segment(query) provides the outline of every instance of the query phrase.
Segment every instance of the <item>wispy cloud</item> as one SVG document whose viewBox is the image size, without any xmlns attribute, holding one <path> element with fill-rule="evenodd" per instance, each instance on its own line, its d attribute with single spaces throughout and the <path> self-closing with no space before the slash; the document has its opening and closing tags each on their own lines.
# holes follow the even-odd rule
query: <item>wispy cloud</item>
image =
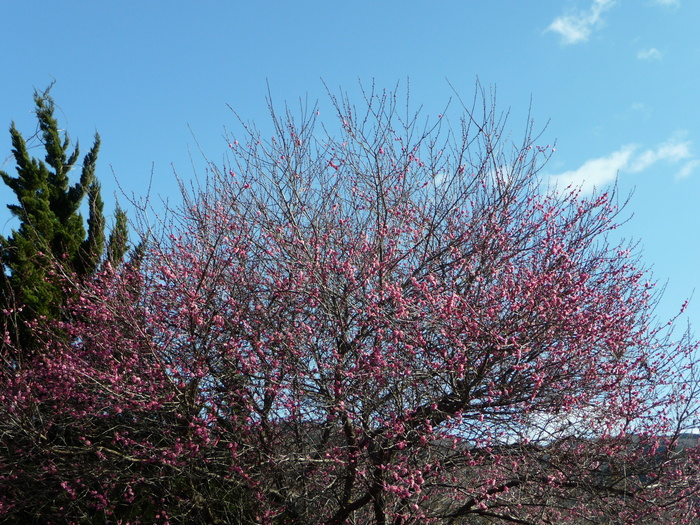
<svg viewBox="0 0 700 525">
<path fill-rule="evenodd" d="M 641 102 L 636 102 L 632 104 L 627 112 L 633 112 L 638 115 L 645 119 L 647 119 L 651 116 L 653 112 L 652 108 Z"/>
<path fill-rule="evenodd" d="M 683 140 L 683 134 L 679 133 L 654 148 L 641 150 L 638 145 L 629 144 L 606 156 L 587 160 L 580 168 L 550 176 L 550 182 L 560 191 L 569 186 L 580 188 L 585 193 L 590 193 L 596 188 L 600 189 L 615 181 L 619 173 L 638 173 L 647 169 L 661 161 L 676 164 L 686 161 L 676 175 L 677 179 L 688 177 L 700 164 L 700 159 L 694 159 L 691 149 L 693 143 L 688 140 Z"/>
<path fill-rule="evenodd" d="M 559 190 L 563 189 L 569 186 L 580 187 L 585 192 L 590 192 L 595 188 L 600 188 L 607 185 L 615 180 L 619 172 L 625 168 L 630 162 L 634 153 L 637 148 L 635 145 L 627 145 L 607 156 L 588 160 L 578 169 L 551 176 L 550 181 L 554 183 Z"/>
<path fill-rule="evenodd" d="M 634 157 L 627 168 L 627 171 L 634 173 L 643 171 L 662 160 L 672 163 L 677 163 L 692 157 L 691 149 L 692 143 L 687 140 L 682 140 L 682 134 L 678 134 L 653 149 L 648 149 Z"/>
<path fill-rule="evenodd" d="M 651 2 L 655 5 L 658 5 L 666 7 L 680 7 L 680 0 L 654 0 Z"/>
<path fill-rule="evenodd" d="M 602 20 L 602 14 L 616 4 L 616 0 L 594 0 L 589 10 L 573 12 L 556 18 L 546 30 L 560 34 L 563 44 L 569 45 L 584 42 L 588 40 L 594 28 L 598 27 Z"/>
<path fill-rule="evenodd" d="M 681 168 L 676 175 L 676 179 L 683 179 L 689 177 L 698 166 L 700 166 L 700 160 L 694 159 L 685 163 Z"/>
<path fill-rule="evenodd" d="M 651 48 L 646 50 L 640 50 L 637 55 L 637 58 L 641 60 L 660 60 L 663 55 L 657 48 Z"/>
</svg>

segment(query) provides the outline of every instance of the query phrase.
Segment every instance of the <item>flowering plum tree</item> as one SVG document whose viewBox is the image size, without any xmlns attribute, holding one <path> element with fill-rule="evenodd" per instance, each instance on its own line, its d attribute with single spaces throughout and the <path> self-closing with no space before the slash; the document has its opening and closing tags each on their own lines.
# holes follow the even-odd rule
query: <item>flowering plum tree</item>
<svg viewBox="0 0 700 525">
<path fill-rule="evenodd" d="M 86 521 L 91 516 L 131 522 L 386 524 L 435 523 L 689 523 L 697 517 L 697 450 L 678 443 L 696 424 L 695 344 L 686 335 L 675 340 L 669 326 L 656 327 L 651 317 L 656 295 L 629 247 L 608 241 L 620 211 L 610 193 L 583 197 L 574 188 L 550 192 L 538 176 L 552 149 L 537 146 L 531 127 L 522 142 L 514 145 L 492 100 L 478 95 L 458 123 L 441 117 L 422 126 L 417 115 L 401 116 L 397 94 L 371 91 L 360 110 L 344 98 L 332 98 L 341 125 L 336 134 L 319 132 L 316 109 L 272 114 L 274 130 L 270 139 L 248 125 L 230 141 L 229 160 L 221 167 L 212 165 L 205 183 L 184 192 L 182 206 L 170 210 L 138 270 L 102 274 L 84 288 L 61 327 L 73 340 L 46 338 L 55 349 L 21 372 L 2 378 L 0 513 Z M 40 489 L 52 496 L 43 507 L 29 505 Z"/>
</svg>

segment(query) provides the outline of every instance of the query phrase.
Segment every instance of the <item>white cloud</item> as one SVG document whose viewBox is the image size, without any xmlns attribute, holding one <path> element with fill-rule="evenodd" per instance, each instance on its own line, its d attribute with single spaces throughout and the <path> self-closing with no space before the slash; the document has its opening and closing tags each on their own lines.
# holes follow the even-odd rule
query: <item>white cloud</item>
<svg viewBox="0 0 700 525">
<path fill-rule="evenodd" d="M 637 148 L 635 145 L 627 145 L 607 156 L 589 160 L 584 163 L 580 168 L 551 176 L 550 180 L 561 190 L 569 186 L 580 187 L 585 192 L 590 192 L 595 188 L 600 188 L 609 184 L 615 180 L 619 172 L 628 165 L 632 156 Z"/>
<path fill-rule="evenodd" d="M 603 13 L 615 5 L 616 0 L 593 0 L 593 3 L 588 11 L 577 12 L 558 17 L 553 21 L 547 29 L 560 35 L 564 44 L 574 44 L 587 41 L 594 28 L 598 26 L 601 22 Z"/>
<path fill-rule="evenodd" d="M 689 161 L 685 163 L 676 175 L 676 179 L 683 179 L 689 177 L 692 173 L 700 164 L 700 160 L 695 159 Z"/>
<path fill-rule="evenodd" d="M 691 148 L 692 143 L 689 141 L 681 141 L 682 134 L 679 134 L 661 144 L 655 149 L 649 149 L 644 151 L 635 158 L 633 160 L 626 170 L 633 173 L 641 172 L 657 162 L 663 160 L 673 163 L 677 163 L 692 157 Z"/>
<path fill-rule="evenodd" d="M 657 48 L 651 48 L 647 50 L 640 50 L 637 55 L 637 58 L 644 60 L 659 60 L 662 58 L 662 54 Z"/>
<path fill-rule="evenodd" d="M 677 179 L 689 176 L 696 167 L 700 166 L 700 160 L 694 159 L 691 151 L 692 141 L 682 140 L 684 134 L 677 134 L 666 141 L 651 149 L 640 150 L 639 146 L 632 144 L 626 145 L 609 155 L 588 160 L 580 168 L 551 176 L 550 181 L 555 188 L 561 191 L 570 186 L 580 188 L 585 193 L 590 193 L 596 188 L 600 189 L 615 181 L 618 175 L 623 172 L 638 173 L 661 161 L 676 164 L 682 161 L 686 161 L 676 176 Z"/>
<path fill-rule="evenodd" d="M 680 7 L 680 0 L 653 0 L 652 4 L 668 7 Z"/>
</svg>

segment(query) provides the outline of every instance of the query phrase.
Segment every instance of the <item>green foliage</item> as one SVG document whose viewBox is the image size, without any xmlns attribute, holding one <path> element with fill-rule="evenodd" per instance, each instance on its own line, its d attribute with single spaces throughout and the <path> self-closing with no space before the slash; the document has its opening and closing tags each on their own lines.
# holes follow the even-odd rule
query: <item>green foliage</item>
<svg viewBox="0 0 700 525">
<path fill-rule="evenodd" d="M 6 313 L 7 330 L 16 347 L 31 349 L 34 344 L 33 328 L 27 326 L 27 321 L 58 319 L 66 297 L 64 276 L 83 278 L 93 274 L 105 259 L 113 266 L 119 264 L 127 250 L 128 231 L 126 217 L 121 209 L 117 209 L 115 226 L 105 247 L 105 220 L 99 182 L 95 174 L 97 159 L 101 142 L 98 133 L 82 162 L 79 180 L 71 185 L 68 175 L 77 165 L 80 154 L 78 143 L 72 148 L 68 134 L 60 128 L 54 115 L 55 105 L 49 93 L 50 87 L 34 94 L 39 130 L 38 134 L 45 151 L 45 160 L 33 158 L 22 135 L 13 122 L 10 128 L 13 155 L 17 173 L 16 177 L 0 170 L 3 182 L 15 193 L 17 203 L 8 205 L 11 214 L 19 220 L 19 227 L 7 238 L 0 236 L 0 261 L 2 268 L 0 279 L 1 304 Z M 79 210 L 85 196 L 88 204 L 87 232 L 84 225 L 84 219 Z"/>
</svg>

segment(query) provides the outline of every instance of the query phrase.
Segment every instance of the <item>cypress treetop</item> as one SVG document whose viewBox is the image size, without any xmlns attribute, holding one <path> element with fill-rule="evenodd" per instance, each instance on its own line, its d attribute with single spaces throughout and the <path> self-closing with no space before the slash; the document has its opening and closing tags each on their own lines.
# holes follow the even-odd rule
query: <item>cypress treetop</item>
<svg viewBox="0 0 700 525">
<path fill-rule="evenodd" d="M 21 348 L 32 348 L 32 329 L 26 326 L 27 321 L 59 319 L 62 306 L 67 298 L 59 273 L 81 279 L 93 274 L 107 259 L 112 265 L 118 264 L 126 252 L 128 233 L 125 213 L 117 206 L 115 226 L 106 244 L 104 208 L 99 182 L 95 174 L 97 158 L 101 142 L 97 132 L 90 148 L 79 165 L 80 151 L 78 143 L 72 148 L 68 133 L 60 128 L 54 114 L 56 108 L 48 87 L 44 92 L 34 92 L 35 111 L 38 121 L 38 136 L 45 151 L 44 161 L 30 156 L 27 143 L 13 121 L 10 127 L 12 153 L 16 166 L 16 177 L 0 170 L 3 181 L 14 193 L 18 202 L 8 205 L 11 214 L 19 220 L 19 227 L 12 230 L 9 237 L 0 236 L 0 302 L 6 314 L 6 329 L 15 345 Z M 86 195 L 88 208 L 87 229 L 80 208 Z M 70 171 L 80 168 L 80 178 L 72 185 L 69 178 Z"/>
</svg>

